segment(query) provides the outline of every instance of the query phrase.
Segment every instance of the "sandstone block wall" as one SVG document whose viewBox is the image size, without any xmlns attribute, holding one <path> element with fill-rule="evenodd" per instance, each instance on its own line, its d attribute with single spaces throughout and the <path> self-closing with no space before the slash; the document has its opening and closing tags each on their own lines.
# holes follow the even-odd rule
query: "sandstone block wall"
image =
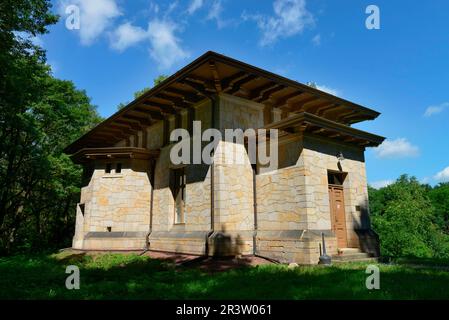
<svg viewBox="0 0 449 320">
<path fill-rule="evenodd" d="M 331 227 L 327 173 L 328 170 L 341 171 L 348 173 L 343 185 L 344 193 L 348 247 L 359 247 L 359 240 L 355 231 L 360 229 L 365 230 L 370 228 L 368 212 L 368 197 L 366 173 L 363 149 L 336 143 L 331 141 L 309 136 L 304 138 L 303 160 L 308 173 L 306 176 L 305 185 L 310 194 L 308 215 L 311 229 L 330 229 Z M 340 164 L 340 169 L 336 156 L 338 152 L 342 152 L 345 158 Z"/>
<path fill-rule="evenodd" d="M 149 178 L 149 164 L 147 160 L 127 159 L 116 159 L 109 161 L 98 161 L 95 166 L 92 176 L 88 185 L 82 188 L 80 203 L 84 205 L 84 216 L 81 212 L 80 206 L 77 209 L 77 223 L 73 246 L 76 248 L 91 249 L 86 247 L 90 243 L 94 243 L 91 247 L 96 247 L 94 240 L 86 241 L 84 240 L 89 233 L 96 232 L 98 236 L 97 242 L 103 242 L 108 241 L 102 237 L 101 233 L 115 232 L 135 232 L 145 234 L 149 228 L 149 217 L 151 186 Z M 116 163 L 122 163 L 122 168 L 121 173 L 115 173 L 115 167 Z M 111 173 L 105 173 L 106 163 L 111 163 L 113 169 Z M 145 247 L 139 244 L 139 250 Z"/>
<path fill-rule="evenodd" d="M 210 228 L 211 194 L 210 188 L 211 174 L 210 166 L 203 164 L 193 164 L 185 166 L 187 183 L 186 188 L 186 203 L 184 212 L 185 222 L 180 224 L 175 224 L 175 200 L 170 186 L 171 170 L 176 167 L 171 164 L 170 157 L 170 152 L 175 143 L 170 144 L 161 148 L 161 153 L 156 163 L 155 174 L 155 185 L 153 203 L 153 225 L 152 232 L 150 236 L 150 249 L 164 251 L 179 252 L 195 254 L 204 254 L 206 245 L 206 236 Z M 201 121 L 203 131 L 211 127 L 211 105 L 209 101 L 205 101 L 195 107 L 195 120 Z M 184 114 L 181 122 L 184 129 L 188 129 L 187 120 L 187 114 Z M 171 130 L 175 128 L 173 121 L 170 126 Z"/>
</svg>

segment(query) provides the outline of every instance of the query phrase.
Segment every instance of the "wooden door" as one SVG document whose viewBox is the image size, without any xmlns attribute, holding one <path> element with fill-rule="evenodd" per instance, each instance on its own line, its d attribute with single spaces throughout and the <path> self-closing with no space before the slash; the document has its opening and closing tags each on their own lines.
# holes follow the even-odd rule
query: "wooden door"
<svg viewBox="0 0 449 320">
<path fill-rule="evenodd" d="M 346 219 L 345 212 L 344 195 L 343 188 L 338 186 L 329 186 L 329 195 L 331 216 L 332 228 L 336 235 L 337 239 L 337 244 L 338 248 L 347 248 L 347 240 Z"/>
</svg>

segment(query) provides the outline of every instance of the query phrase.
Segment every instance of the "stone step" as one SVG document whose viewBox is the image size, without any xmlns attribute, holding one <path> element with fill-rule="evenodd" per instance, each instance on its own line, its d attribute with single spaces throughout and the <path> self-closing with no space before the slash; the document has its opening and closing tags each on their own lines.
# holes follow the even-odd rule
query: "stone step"
<svg viewBox="0 0 449 320">
<path fill-rule="evenodd" d="M 355 252 L 351 253 L 347 253 L 339 255 L 336 255 L 332 256 L 332 260 L 335 261 L 355 261 L 361 259 L 372 258 L 369 254 L 361 252 Z"/>
<path fill-rule="evenodd" d="M 376 263 L 378 262 L 378 258 L 373 257 L 369 257 L 367 258 L 360 258 L 348 260 L 336 260 L 332 258 L 332 263 L 339 264 L 339 263 L 356 262 Z"/>
<path fill-rule="evenodd" d="M 343 254 L 360 253 L 361 252 L 359 248 L 338 248 L 338 252 L 340 254 L 338 255 Z"/>
</svg>

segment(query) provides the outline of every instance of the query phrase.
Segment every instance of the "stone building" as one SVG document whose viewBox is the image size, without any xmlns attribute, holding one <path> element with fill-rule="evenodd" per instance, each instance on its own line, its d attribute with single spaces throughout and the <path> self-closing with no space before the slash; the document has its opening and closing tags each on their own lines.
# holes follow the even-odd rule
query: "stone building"
<svg viewBox="0 0 449 320">
<path fill-rule="evenodd" d="M 307 264 L 317 264 L 321 248 L 321 236 L 325 237 L 328 254 L 337 254 L 338 249 L 354 248 L 372 255 L 378 255 L 378 238 L 370 228 L 366 173 L 364 159 L 365 148 L 379 145 L 385 138 L 353 128 L 352 124 L 378 117 L 378 112 L 269 72 L 213 52 L 208 52 L 203 55 L 110 117 L 66 148 L 65 152 L 84 168 L 84 185 L 77 211 L 73 248 L 85 250 L 154 250 L 204 255 L 257 255 L 280 261 Z M 222 140 L 218 142 L 210 164 L 173 164 L 169 152 L 180 142 L 171 142 L 170 135 L 175 128 L 183 128 L 192 134 L 194 121 L 201 121 L 202 131 L 214 127 L 222 132 L 226 129 L 278 129 L 278 164 L 276 168 L 266 168 L 248 158 L 248 138 L 243 143 Z M 240 163 L 229 163 L 224 159 L 231 149 L 245 159 Z"/>
</svg>

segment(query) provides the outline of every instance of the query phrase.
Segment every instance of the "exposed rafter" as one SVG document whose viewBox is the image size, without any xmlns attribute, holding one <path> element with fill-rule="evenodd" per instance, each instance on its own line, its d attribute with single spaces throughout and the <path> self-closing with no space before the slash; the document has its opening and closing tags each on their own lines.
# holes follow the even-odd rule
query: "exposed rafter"
<svg viewBox="0 0 449 320">
<path fill-rule="evenodd" d="M 222 80 L 222 84 L 221 86 L 223 90 L 225 92 L 232 88 L 233 85 L 237 82 L 243 79 L 248 76 L 248 73 L 243 71 L 242 71 L 237 72 L 237 73 Z"/>
<path fill-rule="evenodd" d="M 146 117 L 144 118 L 131 115 L 124 115 L 123 118 L 128 120 L 125 121 L 137 122 L 142 126 L 150 126 L 154 123 L 148 118 L 150 117 Z"/>
<path fill-rule="evenodd" d="M 274 93 L 284 89 L 286 87 L 285 86 L 275 83 L 272 82 L 255 89 L 250 93 L 249 98 L 250 99 L 257 102 L 261 102 L 266 100 Z"/>
<path fill-rule="evenodd" d="M 217 92 L 221 92 L 222 90 L 221 82 L 216 65 L 214 61 L 210 61 L 209 63 L 209 67 L 211 71 L 214 82 L 214 85 Z"/>
<path fill-rule="evenodd" d="M 196 93 L 192 94 L 193 93 L 182 90 L 170 87 L 163 90 L 162 93 L 168 93 L 176 96 L 181 98 L 184 102 L 192 104 L 196 103 L 203 99 L 204 98 L 198 97 L 198 95 Z"/>
<path fill-rule="evenodd" d="M 277 100 L 275 103 L 279 108 L 282 108 L 287 106 L 289 100 L 300 96 L 300 95 L 304 93 L 301 91 L 295 91 L 282 97 L 278 99 Z"/>
<path fill-rule="evenodd" d="M 152 111 L 144 107 L 137 107 L 132 111 L 138 114 L 143 114 L 141 115 L 149 117 L 148 116 L 152 119 L 157 120 L 163 120 L 164 118 L 164 116 L 159 112 Z"/>
<path fill-rule="evenodd" d="M 176 109 L 173 107 L 173 103 L 169 104 L 171 105 L 163 104 L 159 103 L 147 100 L 148 101 L 144 101 L 142 105 L 143 105 L 144 108 L 148 108 L 149 110 L 156 111 L 167 114 L 174 114 L 176 113 Z"/>
<path fill-rule="evenodd" d="M 331 104 L 325 105 L 317 108 L 315 114 L 319 116 L 322 116 L 326 111 L 331 110 L 339 106 L 340 105 L 334 104 L 333 103 Z"/>
<path fill-rule="evenodd" d="M 234 82 L 231 87 L 226 88 L 224 91 L 226 93 L 230 94 L 234 94 L 239 91 L 240 91 L 242 86 L 258 78 L 257 76 L 252 74 L 249 74 L 239 80 Z"/>
<path fill-rule="evenodd" d="M 186 100 L 178 96 L 173 96 L 162 93 L 159 93 L 155 96 L 158 98 L 164 100 L 168 102 L 172 102 L 172 106 L 176 109 L 189 108 L 193 103 Z"/>
<path fill-rule="evenodd" d="M 114 123 L 123 126 L 130 127 L 131 129 L 138 130 L 144 130 L 147 126 L 141 124 L 133 121 L 123 120 L 117 119 L 119 120 L 114 121 Z"/>
<path fill-rule="evenodd" d="M 348 110 L 350 111 L 343 112 L 343 111 L 337 115 L 336 114 L 335 121 L 340 122 L 345 122 L 344 120 L 345 118 L 354 114 L 356 114 L 357 113 L 353 110 Z"/>
<path fill-rule="evenodd" d="M 310 96 L 310 97 L 305 98 L 300 101 L 296 101 L 292 103 L 291 110 L 293 112 L 299 112 L 304 111 L 304 106 L 311 102 L 312 102 L 318 99 L 318 98 L 314 96 Z"/>
<path fill-rule="evenodd" d="M 200 94 L 206 96 L 217 92 L 213 84 L 212 85 L 210 80 L 205 79 L 201 79 L 197 77 L 192 76 L 188 76 L 181 80 L 179 82 L 190 87 L 196 91 Z"/>
</svg>

